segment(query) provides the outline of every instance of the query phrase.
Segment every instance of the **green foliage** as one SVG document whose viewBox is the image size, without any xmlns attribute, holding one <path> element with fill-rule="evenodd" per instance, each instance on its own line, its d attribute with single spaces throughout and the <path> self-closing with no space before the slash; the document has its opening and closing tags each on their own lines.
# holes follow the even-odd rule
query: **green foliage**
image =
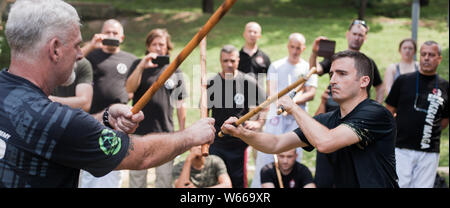
<svg viewBox="0 0 450 208">
<path fill-rule="evenodd" d="M 0 31 L 0 70 L 9 66 L 10 60 L 10 52 L 9 47 L 7 43 L 7 41 L 4 34 L 4 30 Z"/>
</svg>

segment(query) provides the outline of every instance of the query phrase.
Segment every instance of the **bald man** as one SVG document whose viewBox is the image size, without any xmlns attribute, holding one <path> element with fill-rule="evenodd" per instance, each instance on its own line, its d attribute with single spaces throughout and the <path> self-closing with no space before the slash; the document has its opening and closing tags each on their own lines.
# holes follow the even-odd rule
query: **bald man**
<svg viewBox="0 0 450 208">
<path fill-rule="evenodd" d="M 82 52 L 92 65 L 93 71 L 93 97 L 90 112 L 95 113 L 115 103 L 127 103 L 129 99 L 125 86 L 128 72 L 133 62 L 137 57 L 130 53 L 121 50 L 120 45 L 124 40 L 125 36 L 123 27 L 121 23 L 114 19 L 105 20 L 100 34 L 95 34 L 91 41 L 82 48 Z M 80 187 L 99 188 L 117 188 L 121 186 L 121 173 L 118 171 L 114 171 L 103 177 L 99 178 L 95 178 L 88 173 L 83 171 L 80 178 Z M 103 44 L 103 40 L 118 41 L 118 45 Z"/>
<path fill-rule="evenodd" d="M 292 33 L 289 37 L 287 46 L 288 52 L 288 56 L 274 62 L 270 66 L 267 75 L 267 81 L 268 97 L 276 94 L 309 72 L 309 63 L 300 57 L 306 48 L 306 41 L 304 37 L 301 33 Z M 292 131 L 298 127 L 297 123 L 292 115 L 277 115 L 277 109 L 275 104 L 272 104 L 266 117 L 264 132 L 278 135 L 281 134 Z M 317 75 L 313 75 L 305 84 L 304 89 L 293 98 L 294 102 L 307 112 L 307 102 L 314 98 L 317 86 Z M 273 155 L 261 152 L 257 152 L 257 156 L 255 166 L 255 175 L 251 187 L 257 188 L 261 187 L 260 180 L 260 171 L 262 167 L 268 163 L 273 162 Z M 300 162 L 302 151 L 299 147 L 297 151 L 298 156 L 296 161 Z"/>
<path fill-rule="evenodd" d="M 241 50 L 240 50 L 239 54 L 240 62 L 239 60 L 238 70 L 253 76 L 258 81 L 258 85 L 264 89 L 264 85 L 265 75 L 271 63 L 270 59 L 263 51 L 258 48 L 257 42 L 261 37 L 262 28 L 258 23 L 254 22 L 250 22 L 246 24 L 243 34 L 244 39 L 245 43 Z M 258 77 L 259 74 L 262 78 L 260 80 Z"/>
</svg>

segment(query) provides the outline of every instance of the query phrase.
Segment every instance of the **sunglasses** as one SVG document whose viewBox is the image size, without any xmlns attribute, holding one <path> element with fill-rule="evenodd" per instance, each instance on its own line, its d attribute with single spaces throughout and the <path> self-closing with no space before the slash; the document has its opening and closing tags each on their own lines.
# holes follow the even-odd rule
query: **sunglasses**
<svg viewBox="0 0 450 208">
<path fill-rule="evenodd" d="M 367 29 L 368 29 L 368 27 L 365 21 L 364 20 L 360 20 L 356 19 L 357 20 L 354 20 L 350 26 L 350 28 L 354 25 L 361 25 Z"/>
</svg>

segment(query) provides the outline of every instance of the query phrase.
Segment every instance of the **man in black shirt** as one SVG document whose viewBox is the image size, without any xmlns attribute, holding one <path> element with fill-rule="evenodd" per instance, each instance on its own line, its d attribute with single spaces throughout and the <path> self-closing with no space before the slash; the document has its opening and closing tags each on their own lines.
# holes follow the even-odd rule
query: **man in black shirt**
<svg viewBox="0 0 450 208">
<path fill-rule="evenodd" d="M 95 34 L 89 43 L 84 46 L 82 50 L 85 57 L 89 60 L 92 65 L 93 71 L 93 98 L 90 113 L 95 113 L 114 103 L 127 103 L 129 99 L 129 96 L 125 88 L 128 72 L 132 64 L 137 58 L 136 56 L 121 49 L 120 45 L 106 45 L 101 42 L 105 39 L 114 39 L 122 43 L 125 37 L 123 27 L 121 23 L 114 19 L 105 20 L 100 34 Z"/>
<path fill-rule="evenodd" d="M 264 75 L 267 74 L 268 69 L 271 63 L 270 58 L 258 47 L 257 42 L 261 36 L 261 31 L 262 31 L 261 27 L 258 23 L 254 22 L 250 22 L 246 24 L 244 31 L 243 36 L 245 40 L 245 44 L 239 52 L 240 62 L 239 60 L 238 70 L 242 72 L 250 75 L 254 77 L 258 81 L 258 85 L 262 88 L 264 87 L 264 82 L 265 80 Z"/>
<path fill-rule="evenodd" d="M 366 40 L 369 29 L 365 22 L 361 20 L 354 20 L 350 25 L 346 33 L 346 37 L 348 46 L 348 50 L 357 51 L 359 52 L 362 46 Z M 326 157 L 319 152 L 317 152 L 316 161 L 316 172 L 315 181 L 317 186 L 329 188 L 334 186 L 332 179 L 333 178 L 330 164 Z M 317 63 L 317 59 L 319 48 L 319 42 L 328 38 L 321 36 L 316 38 L 313 44 L 312 51 L 309 62 L 311 67 L 316 67 L 319 75 L 329 74 L 331 66 L 331 61 L 329 57 L 325 57 L 321 62 Z M 322 94 L 322 100 L 326 102 L 321 102 L 317 111 L 316 110 L 316 115 L 322 113 L 329 112 L 339 108 L 339 105 L 332 99 L 330 87 Z M 373 60 L 368 57 L 374 68 L 373 85 L 376 90 L 376 101 L 382 104 L 384 93 L 384 85 L 376 64 Z"/>
<path fill-rule="evenodd" d="M 115 104 L 93 117 L 80 109 L 74 109 L 48 99 L 48 95 L 59 85 L 63 84 L 71 75 L 75 61 L 82 59 L 80 24 L 79 16 L 72 6 L 60 0 L 44 0 L 38 1 L 22 0 L 17 2 L 11 7 L 5 32 L 11 51 L 11 64 L 8 70 L 0 71 L 0 187 L 32 187 L 77 187 L 80 168 L 97 177 L 103 176 L 113 170 L 130 169 L 146 169 L 166 162 L 194 146 L 212 142 L 214 134 L 213 119 L 204 119 L 183 131 L 169 134 L 148 134 L 141 137 L 128 135 L 122 131 L 132 133 L 137 127 L 137 123 L 143 120 L 143 113 L 132 114 L 131 107 L 121 104 Z M 102 125 L 101 120 L 105 125 L 109 125 L 115 129 Z"/>
<path fill-rule="evenodd" d="M 304 165 L 296 161 L 297 155 L 296 148 L 276 155 L 278 158 L 278 163 L 280 174 L 282 179 L 283 187 L 288 188 L 314 188 L 316 187 L 313 182 L 313 178 L 311 173 L 309 169 Z M 265 165 L 260 171 L 261 179 L 261 188 L 280 188 L 278 177 L 276 171 L 276 167 L 274 162 Z"/>
<path fill-rule="evenodd" d="M 334 55 L 330 73 L 331 77 L 330 81 L 333 98 L 339 105 L 339 109 L 335 111 L 313 117 L 292 102 L 286 95 L 277 101 L 295 118 L 300 128 L 282 135 L 274 135 L 246 130 L 241 126 L 236 127 L 231 124 L 238 119 L 232 117 L 226 121 L 222 128 L 223 132 L 240 138 L 258 150 L 269 153 L 278 153 L 297 147 L 302 147 L 309 152 L 315 147 L 319 151 L 326 154 L 333 167 L 336 187 L 398 187 L 395 169 L 395 160 L 394 147 L 396 131 L 395 122 L 390 112 L 378 103 L 368 98 L 368 94 L 372 82 L 373 72 L 369 59 L 362 53 L 347 50 Z"/>
<path fill-rule="evenodd" d="M 434 41 L 427 41 L 420 47 L 420 67 L 419 71 L 399 76 L 394 83 L 386 100 L 386 106 L 393 114 L 397 114 L 396 119 L 398 131 L 396 143 L 396 149 L 397 173 L 399 177 L 399 183 L 400 187 L 411 188 L 432 188 L 434 183 L 436 173 L 439 162 L 440 141 L 441 131 L 448 126 L 449 118 L 449 107 L 448 102 L 449 82 L 437 75 L 437 69 L 442 59 L 440 46 Z"/>
<path fill-rule="evenodd" d="M 242 116 L 249 112 L 250 108 L 258 105 L 264 101 L 266 97 L 264 90 L 259 87 L 254 78 L 237 70 L 239 59 L 238 49 L 231 45 L 227 45 L 222 48 L 220 58 L 222 71 L 212 78 L 208 80 L 207 92 L 208 100 L 208 108 L 211 112 L 212 117 L 216 120 L 215 129 L 220 130 L 221 125 L 231 116 Z M 247 187 L 246 158 L 246 150 L 248 145 L 239 139 L 226 134 L 222 139 L 216 136 L 215 141 L 210 147 L 210 154 L 216 155 L 222 158 L 226 164 L 228 173 L 231 179 L 233 188 L 242 188 Z M 261 127 L 264 123 L 264 118 L 258 116 L 253 120 L 244 123 L 245 128 L 256 130 L 258 129 L 253 127 Z"/>
</svg>

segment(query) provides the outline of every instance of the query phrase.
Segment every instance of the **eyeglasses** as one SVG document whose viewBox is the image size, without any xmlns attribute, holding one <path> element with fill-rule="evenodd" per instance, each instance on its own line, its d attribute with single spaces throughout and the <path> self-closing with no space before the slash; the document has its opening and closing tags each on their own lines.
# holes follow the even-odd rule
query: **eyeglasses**
<svg viewBox="0 0 450 208">
<path fill-rule="evenodd" d="M 368 26 L 367 26 L 365 21 L 364 20 L 360 20 L 356 19 L 357 20 L 354 20 L 350 26 L 350 28 L 354 25 L 361 25 L 367 29 L 368 29 Z"/>
</svg>

